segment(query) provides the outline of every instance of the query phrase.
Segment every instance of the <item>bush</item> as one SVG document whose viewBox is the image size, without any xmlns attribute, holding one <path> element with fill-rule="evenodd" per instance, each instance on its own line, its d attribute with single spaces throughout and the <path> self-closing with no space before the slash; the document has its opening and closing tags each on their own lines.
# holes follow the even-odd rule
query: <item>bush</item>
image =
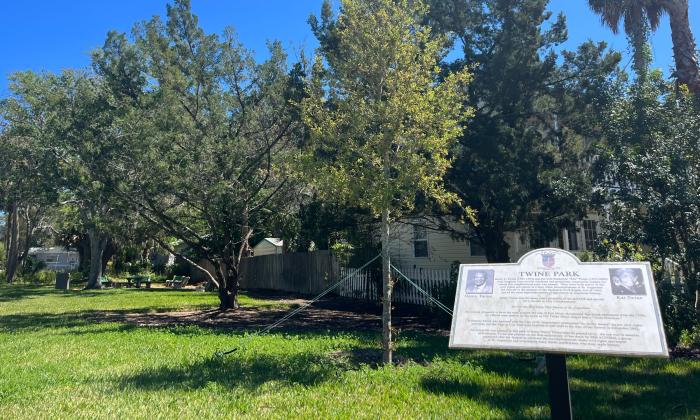
<svg viewBox="0 0 700 420">
<path fill-rule="evenodd" d="M 56 272 L 49 270 L 40 270 L 33 273 L 24 276 L 25 281 L 29 282 L 36 285 L 51 285 L 55 284 L 56 280 Z"/>
<path fill-rule="evenodd" d="M 162 275 L 166 274 L 167 273 L 168 265 L 168 261 L 166 258 L 165 260 L 161 259 L 156 259 L 152 262 L 151 267 L 152 271 L 157 274 Z"/>
<path fill-rule="evenodd" d="M 353 254 L 355 247 L 351 244 L 344 240 L 341 240 L 331 245 L 330 248 L 331 251 L 338 261 L 341 266 L 347 266 Z"/>
<path fill-rule="evenodd" d="M 87 279 L 87 274 L 79 270 L 77 270 L 69 272 L 69 277 L 71 281 L 71 283 L 78 283 L 85 282 Z"/>
<path fill-rule="evenodd" d="M 30 256 L 26 259 L 24 270 L 24 274 L 30 277 L 42 270 L 46 269 L 46 263 L 35 258 Z"/>
<path fill-rule="evenodd" d="M 685 330 L 681 331 L 678 343 L 678 346 L 682 348 L 693 349 L 700 349 L 700 325 L 695 325 L 691 330 Z"/>
<path fill-rule="evenodd" d="M 663 282 L 657 285 L 657 289 L 660 307 L 662 308 L 662 312 L 667 338 L 669 345 L 674 346 L 680 343 L 682 333 L 685 331 L 692 331 L 700 327 L 700 321 L 694 307 L 694 303 L 686 291 L 677 288 L 667 282 Z"/>
</svg>

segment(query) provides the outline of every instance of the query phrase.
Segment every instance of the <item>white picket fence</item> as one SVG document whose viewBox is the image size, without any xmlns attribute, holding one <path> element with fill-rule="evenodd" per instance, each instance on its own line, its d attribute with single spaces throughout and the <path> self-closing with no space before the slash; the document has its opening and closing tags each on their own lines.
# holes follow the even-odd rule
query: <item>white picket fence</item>
<svg viewBox="0 0 700 420">
<path fill-rule="evenodd" d="M 339 272 L 340 278 L 350 277 L 337 289 L 336 293 L 341 296 L 372 301 L 380 301 L 382 296 L 381 272 L 369 269 L 359 270 L 352 268 L 340 267 Z M 416 269 L 400 269 L 400 271 L 433 297 L 445 303 L 451 301 L 448 297 L 454 297 L 455 290 L 450 278 L 450 270 Z M 412 285 L 399 274 L 392 271 L 395 282 L 392 302 L 431 306 L 430 301 Z"/>
</svg>

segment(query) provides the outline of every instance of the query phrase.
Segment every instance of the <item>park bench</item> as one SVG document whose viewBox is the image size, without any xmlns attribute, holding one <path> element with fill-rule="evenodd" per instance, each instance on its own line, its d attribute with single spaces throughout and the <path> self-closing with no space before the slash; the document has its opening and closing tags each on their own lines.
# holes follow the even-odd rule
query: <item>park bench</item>
<svg viewBox="0 0 700 420">
<path fill-rule="evenodd" d="M 100 283 L 101 287 L 112 287 L 113 284 L 112 283 L 107 276 L 101 276 L 100 279 Z"/>
<path fill-rule="evenodd" d="M 166 287 L 171 287 L 175 289 L 180 289 L 188 284 L 190 277 L 188 276 L 181 276 L 175 275 L 174 274 L 173 279 L 169 280 L 166 281 Z"/>
</svg>

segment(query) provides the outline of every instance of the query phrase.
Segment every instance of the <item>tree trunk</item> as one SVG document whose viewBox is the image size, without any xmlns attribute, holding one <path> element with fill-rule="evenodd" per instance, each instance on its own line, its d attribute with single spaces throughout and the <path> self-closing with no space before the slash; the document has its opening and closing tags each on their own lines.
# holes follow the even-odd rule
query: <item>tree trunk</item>
<svg viewBox="0 0 700 420">
<path fill-rule="evenodd" d="M 230 266 L 234 263 L 230 262 L 219 262 L 215 263 L 217 280 L 219 282 L 218 295 L 220 302 L 219 308 L 223 311 L 233 309 L 239 309 L 239 304 L 237 299 L 238 291 L 238 269 Z"/>
<path fill-rule="evenodd" d="M 76 244 L 77 249 L 79 254 L 79 270 L 83 273 L 89 273 L 89 264 L 90 242 L 88 238 L 81 234 Z"/>
<path fill-rule="evenodd" d="M 382 303 L 382 324 L 383 338 L 382 342 L 383 352 L 383 364 L 392 364 L 393 355 L 392 340 L 391 311 L 393 282 L 391 277 L 390 244 L 390 232 L 389 209 L 385 208 L 382 213 L 382 227 L 381 231 L 382 251 L 383 296 Z"/>
<path fill-rule="evenodd" d="M 695 41 L 690 26 L 688 14 L 689 13 L 688 0 L 669 0 L 665 2 L 665 8 L 669 15 L 673 45 L 674 56 L 676 67 L 676 76 L 679 83 L 687 85 L 691 92 L 696 95 L 700 95 L 700 72 L 698 68 L 698 62 Z"/>
<path fill-rule="evenodd" d="M 12 283 L 18 267 L 19 247 L 19 235 L 18 212 L 18 208 L 17 204 L 12 204 L 9 209 L 7 216 L 7 220 L 6 233 L 7 237 L 6 246 L 6 279 L 7 283 Z"/>
<path fill-rule="evenodd" d="M 231 249 L 227 248 L 224 252 L 225 258 L 216 264 L 217 278 L 219 282 L 219 287 L 218 292 L 221 310 L 239 309 L 238 299 L 240 268 L 243 258 L 252 256 L 252 250 L 249 244 L 249 240 L 251 233 L 251 229 L 249 225 L 249 215 L 247 206 L 243 211 L 241 229 L 241 237 L 242 239 L 238 255 Z"/>
<path fill-rule="evenodd" d="M 100 280 L 103 274 L 103 256 L 107 243 L 107 238 L 103 233 L 96 229 L 92 228 L 88 232 L 90 244 L 90 270 L 88 280 L 86 287 L 88 289 L 97 289 L 101 288 L 101 282 Z"/>
<path fill-rule="evenodd" d="M 106 271 L 107 266 L 109 261 L 114 255 L 117 251 L 114 241 L 108 238 L 105 238 L 105 245 L 102 256 L 102 272 Z"/>
<path fill-rule="evenodd" d="M 487 232 L 483 235 L 484 239 L 484 247 L 488 263 L 506 263 L 510 262 L 509 250 L 510 246 L 505 240 L 503 232 L 497 231 L 492 232 Z"/>
<path fill-rule="evenodd" d="M 247 257 L 251 256 L 252 249 L 250 247 L 248 239 L 250 234 L 249 219 L 249 212 L 247 204 L 243 211 L 242 220 L 241 233 L 241 237 L 243 238 L 240 251 L 243 257 Z"/>
<path fill-rule="evenodd" d="M 633 8 L 631 11 L 637 15 L 632 18 L 635 22 L 639 22 L 639 25 L 635 25 L 635 28 L 633 32 L 630 36 L 633 49 L 633 68 L 639 79 L 641 82 L 645 79 L 648 72 L 649 64 L 649 58 L 646 51 L 648 40 L 648 26 L 644 24 L 645 20 L 641 15 L 642 11 L 640 8 Z"/>
<path fill-rule="evenodd" d="M 143 244 L 143 245 L 140 258 L 141 258 L 141 263 L 142 265 L 146 265 L 146 263 L 150 263 L 150 258 L 151 252 L 149 251 L 154 248 L 151 244 L 149 240 L 146 240 Z"/>
<path fill-rule="evenodd" d="M 31 246 L 34 229 L 34 224 L 32 218 L 30 214 L 30 209 L 26 208 L 25 211 L 23 219 L 24 219 L 24 240 L 22 241 L 20 235 L 20 241 L 22 244 L 22 250 L 18 258 L 18 266 L 24 270 L 26 268 L 26 264 L 29 251 Z"/>
</svg>

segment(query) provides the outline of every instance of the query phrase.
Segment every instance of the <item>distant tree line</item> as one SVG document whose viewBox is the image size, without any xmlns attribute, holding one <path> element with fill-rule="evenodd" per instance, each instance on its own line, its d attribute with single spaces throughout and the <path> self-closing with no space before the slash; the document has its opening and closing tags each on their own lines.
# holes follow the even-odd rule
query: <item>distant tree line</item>
<svg viewBox="0 0 700 420">
<path fill-rule="evenodd" d="M 633 48 L 633 75 L 624 71 L 620 55 L 602 42 L 587 41 L 570 52 L 560 48 L 567 38 L 566 19 L 547 12 L 548 0 L 343 0 L 336 11 L 325 1 L 319 14 L 308 21 L 320 45 L 314 60 L 291 63 L 278 42 L 269 43 L 268 59 L 258 63 L 229 28 L 218 34 L 205 33 L 187 0 L 168 3 L 166 16 L 136 24 L 129 35 L 110 31 L 103 46 L 92 53 L 92 67 L 53 73 L 20 72 L 10 76 L 10 95 L 0 103 L 0 203 L 5 215 L 3 251 L 5 280 L 10 282 L 23 271 L 30 246 L 51 242 L 79 248 L 87 262 L 88 288 L 99 288 L 106 261 L 128 247 L 160 248 L 203 270 L 218 292 L 221 309 L 236 309 L 241 260 L 250 254 L 250 242 L 265 236 L 282 236 L 288 249 L 377 246 L 374 233 L 381 226 L 383 251 L 387 254 L 390 226 L 406 215 L 426 214 L 459 220 L 465 228 L 451 233 L 483 245 L 489 262 L 508 262 L 507 232 L 526 232 L 537 242 L 550 241 L 593 209 L 605 219 L 596 258 L 650 258 L 659 273 L 667 259 L 680 267 L 686 289 L 664 292 L 682 329 L 699 321 L 700 238 L 699 81 L 696 46 L 689 26 L 687 1 L 589 1 L 591 8 L 615 31 L 621 22 Z M 657 27 L 663 12 L 671 17 L 676 69 L 671 80 L 649 67 L 648 34 Z M 385 301 L 390 302 L 392 280 L 385 264 Z"/>
</svg>

